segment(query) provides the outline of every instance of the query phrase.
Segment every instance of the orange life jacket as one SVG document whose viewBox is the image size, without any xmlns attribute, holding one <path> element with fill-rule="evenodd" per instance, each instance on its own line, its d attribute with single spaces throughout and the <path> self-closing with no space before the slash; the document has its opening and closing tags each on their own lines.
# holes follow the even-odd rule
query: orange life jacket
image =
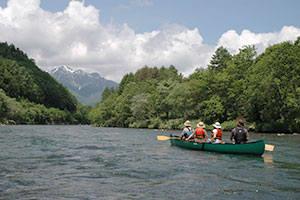
<svg viewBox="0 0 300 200">
<path fill-rule="evenodd" d="M 196 137 L 201 139 L 205 138 L 205 130 L 202 128 L 197 128 L 195 131 L 195 133 Z"/>
<path fill-rule="evenodd" d="M 217 128 L 216 140 L 217 139 L 222 140 L 222 130 L 221 130 Z M 214 133 L 212 132 L 211 134 L 213 138 L 214 134 Z"/>
</svg>

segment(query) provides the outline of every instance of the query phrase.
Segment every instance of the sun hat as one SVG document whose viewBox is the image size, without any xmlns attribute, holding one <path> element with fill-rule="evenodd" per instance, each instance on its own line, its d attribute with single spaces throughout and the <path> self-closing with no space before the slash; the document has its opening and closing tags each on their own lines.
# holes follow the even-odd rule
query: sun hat
<svg viewBox="0 0 300 200">
<path fill-rule="evenodd" d="M 183 124 L 186 126 L 191 126 L 191 122 L 188 120 Z"/>
<path fill-rule="evenodd" d="M 221 128 L 221 124 L 218 122 L 217 122 L 214 124 L 212 125 L 216 128 L 220 128 L 219 129 Z"/>
<path fill-rule="evenodd" d="M 242 120 L 238 120 L 237 123 L 238 126 L 243 127 L 244 125 L 244 121 Z"/>
<path fill-rule="evenodd" d="M 197 125 L 197 127 L 201 127 L 205 128 L 205 124 L 203 122 L 199 122 Z"/>
</svg>

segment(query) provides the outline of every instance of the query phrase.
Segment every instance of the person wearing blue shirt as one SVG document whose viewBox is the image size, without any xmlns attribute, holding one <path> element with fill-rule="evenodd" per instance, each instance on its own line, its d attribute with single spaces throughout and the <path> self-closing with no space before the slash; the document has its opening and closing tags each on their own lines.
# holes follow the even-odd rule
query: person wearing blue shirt
<svg viewBox="0 0 300 200">
<path fill-rule="evenodd" d="M 191 126 L 191 122 L 188 120 L 184 123 L 185 127 L 182 131 L 181 136 L 182 139 L 186 139 L 187 138 L 192 134 L 194 133 L 194 130 Z"/>
</svg>

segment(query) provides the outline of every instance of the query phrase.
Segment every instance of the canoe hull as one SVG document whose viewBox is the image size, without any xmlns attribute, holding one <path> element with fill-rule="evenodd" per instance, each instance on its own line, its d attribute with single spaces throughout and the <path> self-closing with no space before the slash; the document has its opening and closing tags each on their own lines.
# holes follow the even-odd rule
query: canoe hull
<svg viewBox="0 0 300 200">
<path fill-rule="evenodd" d="M 170 139 L 171 144 L 177 146 L 188 149 L 206 151 L 217 152 L 221 153 L 238 154 L 260 155 L 264 153 L 265 148 L 265 144 L 263 140 L 261 140 L 244 144 L 232 144 L 228 143 L 224 144 L 201 143 L 194 142 L 177 139 Z M 170 137 L 175 137 L 171 135 Z"/>
</svg>

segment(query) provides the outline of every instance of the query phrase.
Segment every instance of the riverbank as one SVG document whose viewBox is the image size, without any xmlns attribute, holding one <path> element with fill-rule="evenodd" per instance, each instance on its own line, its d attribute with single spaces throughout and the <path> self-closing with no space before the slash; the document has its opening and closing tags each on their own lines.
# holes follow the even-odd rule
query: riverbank
<svg viewBox="0 0 300 200">
<path fill-rule="evenodd" d="M 136 122 L 132 124 L 128 127 L 127 128 L 137 128 L 150 129 L 171 130 L 182 130 L 184 127 L 183 123 L 185 122 L 183 120 L 175 119 L 176 120 L 162 121 L 157 121 L 156 123 L 144 122 Z M 266 133 L 275 134 L 273 133 L 280 134 L 293 134 L 295 135 L 300 134 L 300 130 L 295 132 L 296 131 L 287 131 L 289 130 L 282 128 L 284 127 L 279 128 L 275 128 L 279 126 L 273 126 L 269 124 L 263 123 L 259 124 L 255 123 L 250 123 L 246 122 L 245 124 L 245 128 L 250 132 L 255 132 Z M 234 128 L 236 127 L 236 121 L 226 121 L 221 123 L 222 130 L 225 131 L 230 131 Z M 197 128 L 197 124 L 198 124 L 200 120 L 190 120 L 193 128 Z M 205 124 L 207 132 L 213 130 L 213 124 Z M 26 124 L 29 125 L 72 125 L 70 124 L 57 124 L 54 123 L 50 124 Z M 7 123 L 2 123 L 0 126 L 13 125 L 23 125 L 25 124 Z M 92 124 L 87 124 L 85 125 L 90 125 L 95 127 L 99 127 L 98 125 Z M 74 125 L 82 125 L 80 124 L 71 124 Z M 118 127 L 121 128 L 125 128 L 127 127 Z"/>
<path fill-rule="evenodd" d="M 182 130 L 184 127 L 184 121 L 186 120 L 181 119 L 177 119 L 165 121 L 163 121 L 159 119 L 155 119 L 153 120 L 136 122 L 129 125 L 129 128 L 145 128 L 154 129 L 175 130 Z M 247 130 L 251 132 L 272 133 L 296 134 L 300 134 L 300 127 L 295 131 L 290 131 L 285 127 L 289 127 L 282 123 L 257 123 L 253 122 L 253 123 L 245 121 L 245 126 L 244 126 Z M 230 131 L 234 128 L 237 127 L 237 120 L 232 120 L 234 121 L 230 121 L 220 122 L 223 131 Z M 193 128 L 197 128 L 197 124 L 202 120 L 189 120 L 191 121 L 191 125 Z M 206 124 L 205 122 L 206 130 L 209 130 L 207 131 L 213 130 L 213 124 Z M 97 126 L 99 125 L 92 124 L 92 126 Z"/>
</svg>

